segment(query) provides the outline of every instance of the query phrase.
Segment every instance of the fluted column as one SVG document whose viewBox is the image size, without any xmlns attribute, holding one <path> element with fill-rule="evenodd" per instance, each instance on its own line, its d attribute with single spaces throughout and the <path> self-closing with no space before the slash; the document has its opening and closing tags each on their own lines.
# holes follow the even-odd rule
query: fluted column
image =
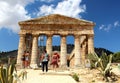
<svg viewBox="0 0 120 83">
<path fill-rule="evenodd" d="M 82 63 L 83 67 L 85 67 L 85 63 L 86 55 L 86 41 L 84 41 L 84 43 L 82 45 L 81 51 L 82 49 L 82 55 L 81 53 L 82 57 L 81 55 L 82 59 Z"/>
<path fill-rule="evenodd" d="M 66 40 L 66 36 L 62 35 L 61 38 L 61 48 L 60 59 L 60 63 L 61 67 L 64 67 L 62 68 L 67 67 L 67 53 Z"/>
<path fill-rule="evenodd" d="M 17 65 L 21 67 L 22 67 L 22 63 L 21 59 L 24 52 L 24 49 L 25 45 L 24 47 L 25 43 L 25 35 L 24 34 L 20 34 L 19 44 L 18 49 L 17 61 Z"/>
<path fill-rule="evenodd" d="M 94 45 L 93 41 L 94 37 L 93 35 L 88 35 L 88 53 L 94 53 Z"/>
<path fill-rule="evenodd" d="M 80 51 L 80 36 L 79 35 L 75 35 L 75 64 L 74 62 L 75 66 L 76 67 L 80 67 L 81 63 L 80 58 L 81 60 Z"/>
<path fill-rule="evenodd" d="M 36 68 L 37 67 L 37 63 L 38 51 L 38 35 L 33 35 L 33 40 L 32 49 L 32 53 L 30 66 L 33 68 Z"/>
<path fill-rule="evenodd" d="M 47 39 L 46 46 L 47 53 L 51 56 L 52 52 L 52 35 L 47 35 Z"/>
</svg>

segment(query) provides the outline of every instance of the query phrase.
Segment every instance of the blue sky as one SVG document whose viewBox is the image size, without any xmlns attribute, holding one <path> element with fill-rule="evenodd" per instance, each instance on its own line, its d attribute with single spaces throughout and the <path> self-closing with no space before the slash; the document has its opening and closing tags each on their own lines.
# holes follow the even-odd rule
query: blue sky
<svg viewBox="0 0 120 83">
<path fill-rule="evenodd" d="M 19 29 L 18 23 L 19 21 L 28 20 L 28 19 L 40 17 L 46 15 L 58 13 L 59 14 L 66 15 L 72 17 L 88 20 L 93 21 L 96 25 L 94 28 L 95 35 L 94 40 L 94 46 L 97 47 L 101 47 L 107 49 L 111 51 L 116 52 L 120 51 L 120 4 L 120 0 L 0 0 L 0 42 L 0 51 L 8 51 L 15 50 L 18 48 L 19 38 L 19 34 L 18 36 L 19 31 L 20 27 Z M 55 45 L 59 45 L 60 43 L 60 37 L 54 37 L 53 40 L 53 44 Z M 68 38 L 67 36 L 67 43 L 74 43 L 74 38 L 69 36 Z"/>
</svg>

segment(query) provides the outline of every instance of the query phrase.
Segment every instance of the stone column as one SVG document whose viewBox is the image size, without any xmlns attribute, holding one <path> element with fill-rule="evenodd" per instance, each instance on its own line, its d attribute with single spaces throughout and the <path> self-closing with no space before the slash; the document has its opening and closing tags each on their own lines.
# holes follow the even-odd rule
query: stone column
<svg viewBox="0 0 120 83">
<path fill-rule="evenodd" d="M 52 35 L 47 35 L 47 39 L 46 46 L 47 53 L 51 56 L 52 52 Z"/>
<path fill-rule="evenodd" d="M 17 62 L 17 66 L 21 67 L 22 69 L 22 60 L 21 59 L 24 52 L 25 44 L 25 34 L 20 34 L 19 44 L 18 49 Z"/>
<path fill-rule="evenodd" d="M 46 47 L 47 53 L 48 53 L 50 57 L 50 61 L 48 62 L 51 62 L 52 58 L 52 35 L 47 35 Z M 50 64 L 51 63 L 48 63 L 49 67 L 51 67 Z"/>
<path fill-rule="evenodd" d="M 80 36 L 79 35 L 75 35 L 75 64 L 74 62 L 75 67 L 80 67 L 81 63 L 80 58 L 81 60 L 80 51 Z"/>
<path fill-rule="evenodd" d="M 67 67 L 67 52 L 66 41 L 66 37 L 67 36 L 63 35 L 61 37 L 61 47 L 60 60 L 60 66 L 63 68 Z"/>
<path fill-rule="evenodd" d="M 82 63 L 83 67 L 85 67 L 85 63 L 86 55 L 86 41 L 84 41 L 84 43 L 82 45 L 81 51 L 82 49 L 82 55 L 81 53 L 82 57 L 81 55 L 82 59 Z"/>
<path fill-rule="evenodd" d="M 94 36 L 92 35 L 88 35 L 88 55 L 90 53 L 94 53 L 94 45 L 93 40 Z"/>
<path fill-rule="evenodd" d="M 32 49 L 32 53 L 30 66 L 33 68 L 37 68 L 37 63 L 38 51 L 38 35 L 33 35 L 33 40 Z"/>
</svg>

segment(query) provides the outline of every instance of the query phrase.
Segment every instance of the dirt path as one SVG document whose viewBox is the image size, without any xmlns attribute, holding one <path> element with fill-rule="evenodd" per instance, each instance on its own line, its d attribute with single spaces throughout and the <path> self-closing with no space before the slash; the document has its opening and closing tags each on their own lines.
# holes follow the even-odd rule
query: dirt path
<svg viewBox="0 0 120 83">
<path fill-rule="evenodd" d="M 46 73 L 43 74 L 41 70 L 38 70 L 29 69 L 25 70 L 27 71 L 27 79 L 24 80 L 20 83 L 78 83 L 68 74 L 71 74 L 67 71 L 63 71 L 61 72 L 59 71 L 57 72 L 50 70 Z"/>
</svg>

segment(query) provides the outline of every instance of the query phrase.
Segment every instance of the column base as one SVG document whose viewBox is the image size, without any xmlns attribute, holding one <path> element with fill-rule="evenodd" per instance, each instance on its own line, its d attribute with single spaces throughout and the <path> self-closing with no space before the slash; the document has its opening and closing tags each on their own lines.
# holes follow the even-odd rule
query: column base
<svg viewBox="0 0 120 83">
<path fill-rule="evenodd" d="M 82 65 L 75 65 L 74 67 L 75 69 L 84 68 L 84 66 Z"/>
<path fill-rule="evenodd" d="M 30 64 L 30 67 L 34 69 L 39 67 L 36 65 L 38 64 Z"/>
<path fill-rule="evenodd" d="M 63 70 L 64 70 L 68 69 L 67 65 L 60 65 L 60 67 L 59 68 Z"/>
<path fill-rule="evenodd" d="M 15 64 L 15 67 L 18 69 L 23 69 L 24 67 L 23 68 L 22 64 Z"/>
</svg>

